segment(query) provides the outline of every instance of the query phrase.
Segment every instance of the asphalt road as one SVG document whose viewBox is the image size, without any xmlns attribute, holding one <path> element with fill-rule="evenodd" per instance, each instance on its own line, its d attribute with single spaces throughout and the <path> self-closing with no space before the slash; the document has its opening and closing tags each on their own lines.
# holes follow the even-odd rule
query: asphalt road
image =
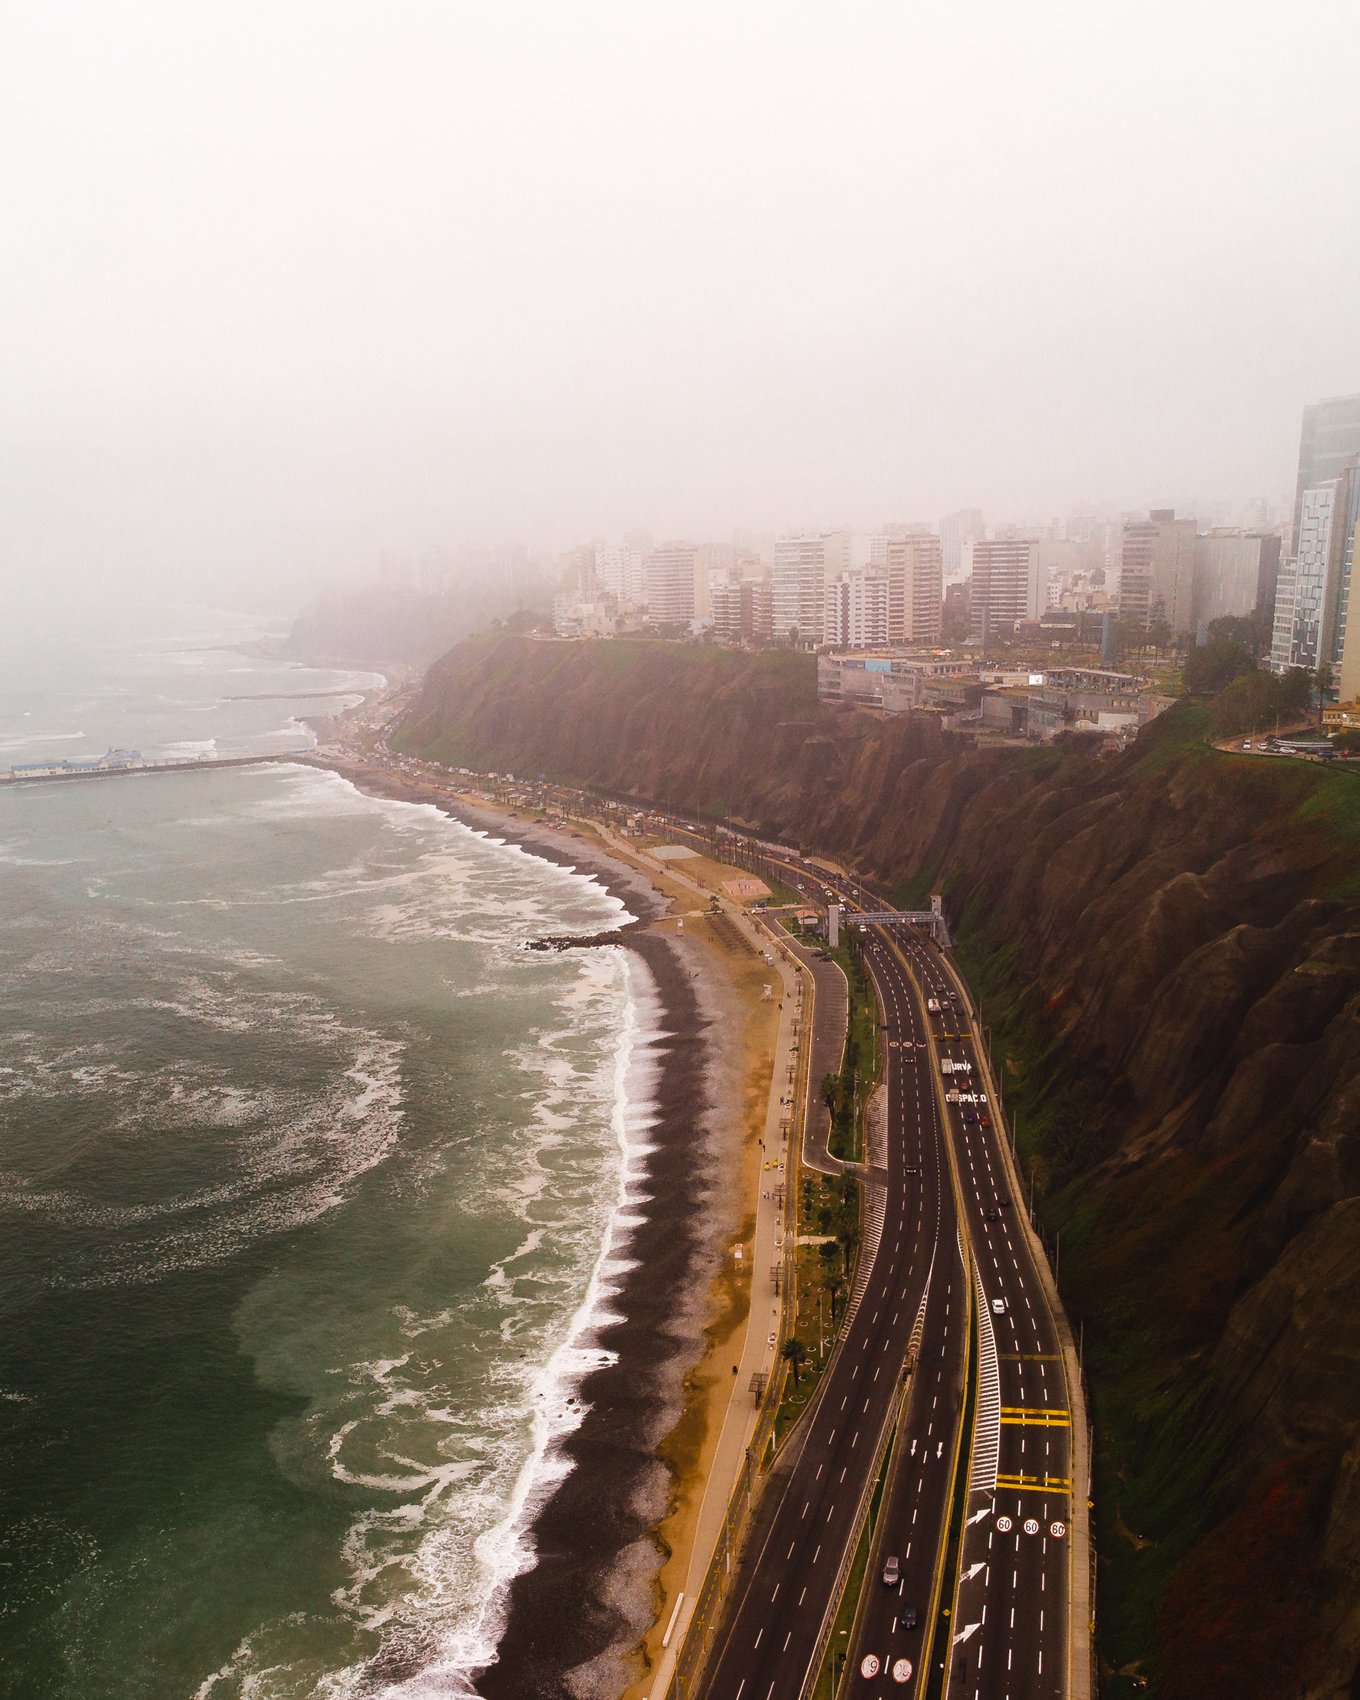
<svg viewBox="0 0 1360 1700">
<path fill-rule="evenodd" d="M 862 1297 L 808 1419 L 808 1433 L 777 1505 L 765 1518 L 734 1594 L 719 1646 L 710 1660 L 702 1692 L 712 1700 L 786 1700 L 800 1692 L 872 1464 L 875 1446 L 902 1380 L 911 1334 L 929 1278 L 930 1288 L 918 1364 L 913 1377 L 909 1420 L 932 1443 L 943 1421 L 929 1404 L 943 1384 L 951 1316 L 959 1310 L 955 1213 L 938 1127 L 922 1109 L 923 1014 L 911 998 L 898 995 L 887 1007 L 888 1165 L 867 1184 L 885 1187 L 885 1214 L 879 1248 Z M 946 1444 L 934 1460 L 934 1472 L 944 1476 L 949 1449 Z"/>
<path fill-rule="evenodd" d="M 916 1696 L 925 1694 L 923 1649 L 954 1465 L 954 1436 L 962 1405 L 966 1357 L 964 1274 L 951 1207 L 946 1213 L 951 1228 L 938 1244 L 936 1274 L 931 1299 L 932 1350 L 922 1355 L 907 1421 L 902 1425 L 875 1533 L 864 1604 L 850 1658 L 852 1673 L 847 1690 L 850 1694 Z M 903 1084 L 903 1117 L 909 1140 L 914 1136 L 923 1169 L 928 1162 L 953 1206 L 938 1098 L 932 1078 L 932 1062 L 925 1038 L 925 1012 L 900 960 L 875 930 L 866 941 L 865 954 L 889 1027 L 889 1059 L 900 1056 Z M 899 1581 L 891 1588 L 881 1580 L 887 1558 L 898 1559 Z M 876 1681 L 857 1674 L 870 1655 L 878 1661 Z M 892 1050 L 894 1030 L 902 1034 L 899 1053 Z"/>
<path fill-rule="evenodd" d="M 989 1103 L 965 1101 L 983 1089 L 965 1004 L 947 997 L 955 986 L 935 947 L 916 936 L 900 940 L 928 994 L 940 1000 L 942 1013 L 930 1017 L 942 1060 L 973 1063 L 959 1102 L 948 1105 L 948 1118 L 986 1314 L 982 1329 L 978 1435 L 960 1566 L 949 1696 L 965 1700 L 1035 1700 L 1064 1693 L 1068 1647 L 1068 1570 L 1066 1544 L 1070 1520 L 1071 1426 L 1059 1339 L 1018 1215 L 1024 1201 L 1012 1198 Z M 866 1682 L 850 1692 L 871 1698 L 887 1692 L 883 1685 Z"/>
</svg>

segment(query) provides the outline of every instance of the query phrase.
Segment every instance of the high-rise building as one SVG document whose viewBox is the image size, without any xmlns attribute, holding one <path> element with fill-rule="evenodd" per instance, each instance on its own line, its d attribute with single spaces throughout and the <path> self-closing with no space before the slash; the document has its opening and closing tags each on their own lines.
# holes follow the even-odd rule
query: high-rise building
<svg viewBox="0 0 1360 1700">
<path fill-rule="evenodd" d="M 744 578 L 741 584 L 741 624 L 742 636 L 750 641 L 770 642 L 774 634 L 773 589 L 770 579 L 760 578 Z"/>
<path fill-rule="evenodd" d="M 970 603 L 970 640 L 984 640 L 999 633 L 1013 631 L 1016 621 L 1038 619 L 1045 606 L 1046 592 L 1041 565 L 1039 540 L 1030 538 L 1015 537 L 999 539 L 978 539 L 962 544 L 961 559 L 965 572 L 971 572 Z"/>
<path fill-rule="evenodd" d="M 625 595 L 625 564 L 624 551 L 619 548 L 598 545 L 594 552 L 594 563 L 596 582 L 601 593 L 611 595 L 621 601 Z"/>
<path fill-rule="evenodd" d="M 1300 444 L 1291 551 L 1296 557 L 1300 551 L 1303 497 L 1305 492 L 1337 477 L 1351 457 L 1360 453 L 1360 393 L 1346 396 L 1328 398 L 1304 408 Z"/>
<path fill-rule="evenodd" d="M 1346 644 L 1350 582 L 1349 564 L 1354 560 L 1354 532 L 1360 513 L 1360 456 L 1351 456 L 1337 477 L 1304 491 L 1299 506 L 1299 546 L 1295 561 L 1288 610 L 1277 593 L 1271 664 L 1278 671 L 1297 666 L 1313 670 L 1325 664 L 1336 668 L 1342 661 Z"/>
<path fill-rule="evenodd" d="M 1272 630 L 1272 642 L 1270 662 L 1273 671 L 1282 672 L 1288 669 L 1293 637 L 1297 557 L 1284 555 L 1281 560 L 1277 578 Z"/>
<path fill-rule="evenodd" d="M 696 618 L 696 551 L 693 546 L 681 543 L 661 544 L 650 552 L 646 565 L 649 617 L 655 623 L 662 626 L 687 624 Z"/>
<path fill-rule="evenodd" d="M 933 645 L 941 641 L 943 605 L 943 572 L 941 542 L 925 528 L 900 528 L 872 537 L 870 545 L 870 565 L 886 577 L 888 585 L 888 642 L 892 644 L 913 643 Z"/>
<path fill-rule="evenodd" d="M 711 611 L 715 637 L 722 642 L 737 642 L 742 636 L 742 596 L 740 582 L 723 577 L 710 586 Z"/>
<path fill-rule="evenodd" d="M 781 643 L 795 642 L 799 647 L 815 646 L 824 640 L 825 590 L 828 579 L 848 567 L 848 536 L 842 533 L 806 534 L 778 538 L 775 547 L 772 578 L 774 638 Z"/>
<path fill-rule="evenodd" d="M 827 582 L 825 589 L 824 643 L 835 648 L 883 648 L 889 643 L 889 579 L 881 571 L 872 568 L 867 572 L 861 569 L 838 573 Z"/>
<path fill-rule="evenodd" d="M 982 511 L 975 508 L 961 510 L 946 516 L 940 521 L 940 537 L 944 577 L 948 580 L 958 579 L 963 572 L 962 559 L 962 548 L 965 542 L 985 538 L 985 527 Z"/>
<path fill-rule="evenodd" d="M 1194 544 L 1194 586 L 1191 619 L 1194 624 L 1205 624 L 1222 617 L 1247 615 L 1256 607 L 1264 539 L 1262 535 L 1233 528 L 1215 528 L 1196 537 Z M 1274 539 L 1277 559 L 1279 539 Z"/>
<path fill-rule="evenodd" d="M 568 601 L 593 603 L 600 589 L 596 571 L 596 552 L 593 546 L 587 545 L 578 548 L 561 557 L 561 591 Z"/>
<path fill-rule="evenodd" d="M 1173 509 L 1153 509 L 1146 520 L 1126 521 L 1123 528 L 1119 592 L 1120 625 L 1136 630 L 1164 618 L 1174 635 L 1193 630 L 1194 559 L 1196 527 L 1195 520 L 1177 520 Z"/>
<path fill-rule="evenodd" d="M 1254 607 L 1261 612 L 1264 618 L 1272 621 L 1276 595 L 1276 585 L 1281 563 L 1282 539 L 1278 532 L 1263 534 Z"/>
</svg>

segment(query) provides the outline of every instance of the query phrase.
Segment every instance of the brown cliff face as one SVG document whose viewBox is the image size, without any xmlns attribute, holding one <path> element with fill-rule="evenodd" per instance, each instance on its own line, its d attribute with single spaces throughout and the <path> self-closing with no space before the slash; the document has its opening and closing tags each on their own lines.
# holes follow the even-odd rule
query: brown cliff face
<svg viewBox="0 0 1360 1700">
<path fill-rule="evenodd" d="M 982 999 L 1047 1231 L 1061 1235 L 1062 1291 L 1084 1333 L 1097 1435 L 1101 1642 L 1109 1694 L 1134 1693 L 1137 1676 L 1167 1696 L 1351 1695 L 1360 1653 L 1360 777 L 1208 750 L 1203 709 L 1185 702 L 1148 728 L 1131 751 L 1108 761 L 1076 749 L 977 751 L 924 717 L 882 718 L 817 704 L 811 662 L 785 653 L 754 656 L 660 644 L 541 644 L 506 638 L 465 644 L 436 665 L 402 735 L 405 746 L 458 765 L 537 773 L 737 820 L 847 860 L 900 898 L 943 889 L 965 967 Z"/>
</svg>

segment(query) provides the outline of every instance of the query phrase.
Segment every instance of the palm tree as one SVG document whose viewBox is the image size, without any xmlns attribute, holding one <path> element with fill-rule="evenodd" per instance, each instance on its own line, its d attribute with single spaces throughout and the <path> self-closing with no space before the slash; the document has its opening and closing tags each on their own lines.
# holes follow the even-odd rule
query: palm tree
<svg viewBox="0 0 1360 1700">
<path fill-rule="evenodd" d="M 833 1268 L 829 1267 L 821 1282 L 830 1299 L 831 1319 L 833 1330 L 835 1325 L 836 1315 L 836 1297 L 843 1284 L 841 1275 Z"/>
<path fill-rule="evenodd" d="M 795 1337 L 791 1337 L 783 1343 L 780 1356 L 791 1365 L 795 1388 L 799 1383 L 799 1366 L 807 1357 L 808 1351 L 804 1343 Z"/>
</svg>

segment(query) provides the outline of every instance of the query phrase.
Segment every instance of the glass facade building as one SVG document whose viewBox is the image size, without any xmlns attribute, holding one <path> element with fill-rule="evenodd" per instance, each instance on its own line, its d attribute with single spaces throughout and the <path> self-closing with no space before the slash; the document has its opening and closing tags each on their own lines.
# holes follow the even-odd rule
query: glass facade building
<svg viewBox="0 0 1360 1700">
<path fill-rule="evenodd" d="M 1338 477 L 1350 458 L 1360 454 L 1360 394 L 1324 399 L 1304 408 L 1300 446 L 1292 543 L 1292 553 L 1297 555 L 1300 549 L 1303 499 L 1306 492 Z"/>
</svg>

